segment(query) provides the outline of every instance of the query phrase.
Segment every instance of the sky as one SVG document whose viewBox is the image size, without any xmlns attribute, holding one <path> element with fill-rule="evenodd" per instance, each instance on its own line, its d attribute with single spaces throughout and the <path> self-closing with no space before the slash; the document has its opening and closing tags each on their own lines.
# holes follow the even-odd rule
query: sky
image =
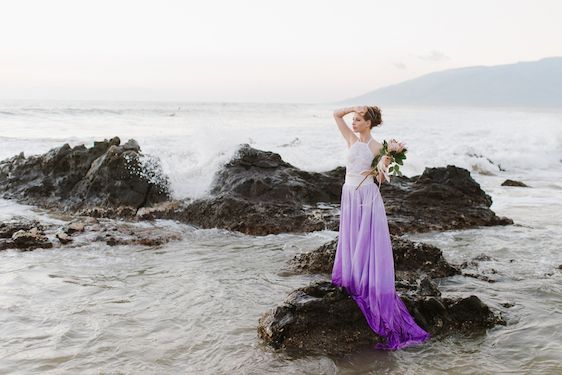
<svg viewBox="0 0 562 375">
<path fill-rule="evenodd" d="M 509 0 L 339 1 L 322 0 L 247 1 L 91 0 L 0 0 L 0 99 L 163 100 L 202 102 L 250 102 L 317 103 L 338 101 L 435 71 L 477 65 L 495 65 L 537 60 L 545 57 L 562 56 L 562 0 Z"/>
</svg>

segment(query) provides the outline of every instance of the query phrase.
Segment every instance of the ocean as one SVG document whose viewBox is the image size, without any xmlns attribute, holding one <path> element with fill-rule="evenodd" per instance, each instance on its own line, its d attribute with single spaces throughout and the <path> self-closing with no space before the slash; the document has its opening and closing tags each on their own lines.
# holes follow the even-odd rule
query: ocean
<svg viewBox="0 0 562 375">
<path fill-rule="evenodd" d="M 484 252 L 494 259 L 481 264 L 484 272 L 494 269 L 495 284 L 459 275 L 439 281 L 444 296 L 466 296 L 474 294 L 503 314 L 508 323 L 473 337 L 453 336 L 396 352 L 367 351 L 340 358 L 317 356 L 294 359 L 270 351 L 258 341 L 256 329 L 260 313 L 280 303 L 291 290 L 324 277 L 320 275 L 286 275 L 283 271 L 287 261 L 300 252 L 310 251 L 337 236 L 337 231 L 253 236 L 216 229 L 202 229 L 166 220 L 141 225 L 157 225 L 183 232 L 184 238 L 155 249 L 138 246 L 109 246 L 98 242 L 86 248 L 47 249 L 24 252 L 9 250 L 0 252 L 0 320 L 3 339 L 0 343 L 0 373 L 112 373 L 275 374 L 433 374 L 562 373 L 562 278 L 560 245 L 562 240 L 562 109 L 439 107 L 382 107 L 383 125 L 371 132 L 377 141 L 394 138 L 407 144 L 408 157 L 402 170 L 406 176 L 421 174 L 425 167 L 453 165 L 466 168 L 493 200 L 492 210 L 515 221 L 514 225 L 406 235 L 409 239 L 431 243 L 441 248 L 447 261 L 458 264 Z M 63 144 L 91 146 L 94 141 L 120 136 L 122 143 L 134 137 L 144 153 L 157 157 L 170 179 L 174 198 L 207 196 L 214 172 L 230 159 L 240 143 L 279 153 L 285 161 L 308 171 L 326 171 L 344 164 L 346 147 L 331 114 L 337 105 L 299 104 L 43 101 L 0 101 L 0 161 L 24 151 L 25 156 L 42 153 Z M 55 223 L 59 220 L 40 209 L 0 199 L 0 221 L 19 216 Z M 530 188 L 500 186 L 508 178 L 525 182 Z"/>
</svg>

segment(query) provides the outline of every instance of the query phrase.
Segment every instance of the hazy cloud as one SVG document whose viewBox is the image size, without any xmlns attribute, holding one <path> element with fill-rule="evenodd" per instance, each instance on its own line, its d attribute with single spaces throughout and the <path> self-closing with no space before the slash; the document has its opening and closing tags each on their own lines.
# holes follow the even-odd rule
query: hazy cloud
<svg viewBox="0 0 562 375">
<path fill-rule="evenodd" d="M 425 61 L 431 61 L 435 62 L 449 60 L 450 58 L 442 52 L 440 51 L 435 50 L 431 50 L 428 54 L 422 55 L 418 55 L 418 58 Z"/>
<path fill-rule="evenodd" d="M 399 69 L 403 70 L 407 68 L 405 64 L 402 62 L 397 62 L 393 63 L 394 66 L 398 69 Z"/>
</svg>

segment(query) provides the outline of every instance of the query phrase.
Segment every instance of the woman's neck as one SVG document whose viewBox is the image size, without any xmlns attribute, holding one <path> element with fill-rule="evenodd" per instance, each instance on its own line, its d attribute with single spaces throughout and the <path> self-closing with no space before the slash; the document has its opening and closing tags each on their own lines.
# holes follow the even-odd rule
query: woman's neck
<svg viewBox="0 0 562 375">
<path fill-rule="evenodd" d="M 367 142 L 371 137 L 371 135 L 370 131 L 364 131 L 366 132 L 359 133 L 359 140 L 363 142 Z"/>
</svg>

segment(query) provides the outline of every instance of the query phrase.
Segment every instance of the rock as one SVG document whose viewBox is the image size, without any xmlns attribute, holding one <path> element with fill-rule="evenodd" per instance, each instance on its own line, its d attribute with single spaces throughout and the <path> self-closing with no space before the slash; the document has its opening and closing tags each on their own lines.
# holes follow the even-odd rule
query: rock
<svg viewBox="0 0 562 375">
<path fill-rule="evenodd" d="M 214 196 L 226 193 L 230 196 L 235 196 L 255 202 L 271 202 L 288 204 L 296 202 L 303 203 L 332 202 L 339 203 L 341 195 L 341 184 L 344 178 L 345 168 L 341 167 L 324 173 L 309 172 L 301 170 L 282 160 L 280 155 L 272 152 L 255 149 L 247 144 L 243 144 L 232 159 L 215 176 L 211 192 Z"/>
<path fill-rule="evenodd" d="M 505 303 L 500 303 L 500 305 L 506 308 L 510 308 L 514 306 L 516 304 L 509 302 L 503 302 Z"/>
<path fill-rule="evenodd" d="M 66 233 L 61 231 L 56 233 L 56 237 L 62 244 L 66 244 L 72 242 L 72 240 L 71 236 Z"/>
<path fill-rule="evenodd" d="M 132 139 L 120 146 L 120 139 L 115 137 L 108 141 L 95 142 L 93 147 L 87 148 L 83 145 L 72 148 L 66 144 L 43 155 L 26 157 L 21 153 L 0 163 L 0 190 L 5 198 L 13 198 L 26 203 L 92 217 L 150 220 L 157 218 L 167 218 L 206 228 L 221 228 L 257 235 L 287 232 L 307 232 L 327 229 L 339 230 L 339 205 L 346 168 L 340 167 L 323 173 L 303 171 L 282 160 L 279 154 L 255 149 L 247 144 L 242 145 L 232 159 L 215 175 L 211 189 L 211 196 L 194 200 L 170 201 L 169 179 L 164 175 L 157 160 L 141 154 L 139 144 Z M 391 233 L 398 234 L 436 230 L 460 229 L 484 225 L 505 225 L 514 223 L 511 219 L 496 216 L 490 209 L 491 199 L 470 176 L 466 169 L 448 165 L 447 167 L 425 168 L 423 175 L 411 177 L 393 177 L 392 182 L 381 187 Z M 148 209 L 162 203 L 157 209 Z"/>
<path fill-rule="evenodd" d="M 292 270 L 297 273 L 310 273 L 314 274 L 318 273 L 331 274 L 333 268 L 338 239 L 337 238 L 329 242 L 312 251 L 296 255 L 289 261 L 289 265 Z"/>
<path fill-rule="evenodd" d="M 424 278 L 420 280 L 419 290 L 418 295 L 423 296 L 441 296 L 441 292 L 438 288 L 434 281 L 430 278 L 428 277 L 424 277 Z"/>
<path fill-rule="evenodd" d="M 402 299 L 418 324 L 423 328 L 427 330 L 433 335 L 443 336 L 450 333 L 459 332 L 468 334 L 477 331 L 483 331 L 496 325 L 505 325 L 506 323 L 501 315 L 497 315 L 475 295 L 462 298 L 441 298 L 433 297 L 411 298 L 407 296 Z"/>
<path fill-rule="evenodd" d="M 46 248 L 59 247 L 72 242 L 72 248 L 90 246 L 92 242 L 104 242 L 110 246 L 121 245 L 138 245 L 152 247 L 160 246 L 168 242 L 182 239 L 182 233 L 171 229 L 155 227 L 148 227 L 144 225 L 108 219 L 98 219 L 89 217 L 76 219 L 66 224 L 62 227 L 54 226 L 38 225 L 29 229 L 20 229 L 14 232 L 10 238 L 0 238 L 0 250 L 12 248 L 26 250 L 33 250 L 37 248 Z M 0 228 L 6 229 L 4 233 L 12 232 L 16 228 L 27 228 L 31 222 L 25 220 L 18 223 L 15 219 L 8 222 L 0 224 Z M 60 241 L 54 243 L 50 242 L 46 234 L 56 238 Z M 48 228 L 44 231 L 37 228 Z M 6 228 L 10 228 L 9 232 Z"/>
<path fill-rule="evenodd" d="M 53 245 L 40 229 L 34 227 L 29 230 L 20 230 L 12 234 L 12 240 L 15 248 L 23 250 L 32 250 L 38 248 L 52 248 Z"/>
<path fill-rule="evenodd" d="M 82 222 L 71 222 L 64 228 L 65 233 L 70 234 L 77 232 L 83 232 L 85 228 L 85 224 Z"/>
<path fill-rule="evenodd" d="M 159 210 L 144 211 L 143 216 L 148 216 L 176 220 L 198 226 L 202 228 L 221 228 L 253 235 L 265 235 L 274 233 L 293 232 L 308 232 L 326 229 L 326 223 L 320 218 L 306 212 L 302 206 L 294 203 L 255 202 L 233 195 L 223 194 L 219 196 L 195 200 L 187 205 L 179 205 L 176 209 L 157 211 Z"/>
<path fill-rule="evenodd" d="M 444 258 L 441 250 L 433 245 L 418 242 L 414 242 L 397 236 L 391 236 L 395 268 L 399 270 L 423 271 L 433 278 L 440 278 L 460 274 L 458 267 L 449 264 Z"/>
<path fill-rule="evenodd" d="M 525 187 L 530 187 L 524 183 L 520 181 L 508 179 L 507 179 L 500 185 L 502 186 L 506 186 Z"/>
<path fill-rule="evenodd" d="M 470 277 L 482 280 L 483 281 L 485 281 L 489 283 L 495 283 L 496 281 L 496 280 L 484 275 L 480 274 L 473 273 L 467 272 L 465 272 L 461 274 L 464 276 L 469 277 Z"/>
<path fill-rule="evenodd" d="M 29 220 L 21 217 L 17 217 L 12 220 L 3 222 L 0 223 L 0 238 L 12 238 L 13 234 L 21 230 L 25 231 L 29 231 L 33 228 L 37 228 L 39 230 L 44 230 L 43 226 L 36 220 Z"/>
<path fill-rule="evenodd" d="M 207 228 L 217 227 L 257 235 L 285 232 L 301 232 L 327 229 L 339 230 L 339 205 L 341 198 L 341 188 L 344 181 L 345 168 L 339 167 L 327 172 L 319 173 L 303 171 L 282 160 L 279 154 L 255 149 L 246 144 L 240 148 L 231 161 L 216 174 L 211 189 L 211 196 L 193 201 L 188 205 L 173 212 L 168 218 L 174 219 Z M 411 232 L 468 228 L 483 225 L 501 225 L 514 224 L 511 219 L 496 216 L 490 209 L 492 200 L 471 177 L 466 169 L 449 165 L 445 167 L 426 168 L 422 175 L 413 177 L 395 176 L 389 184 L 383 184 L 381 188 L 391 233 L 400 234 Z"/>
<path fill-rule="evenodd" d="M 138 210 L 134 207 L 128 206 L 120 206 L 115 208 L 109 207 L 96 207 L 98 206 L 79 210 L 77 213 L 78 216 L 86 216 L 96 218 L 120 218 L 133 220 L 135 217 Z"/>
<path fill-rule="evenodd" d="M 141 151 L 140 148 L 140 147 L 137 141 L 133 139 L 129 139 L 123 146 L 123 149 L 137 152 L 137 153 Z"/>
<path fill-rule="evenodd" d="M 351 352 L 358 347 L 377 343 L 383 341 L 370 328 L 357 305 L 343 290 L 334 286 L 330 283 L 323 282 L 297 289 L 288 296 L 283 304 L 262 314 L 259 320 L 258 329 L 258 335 L 267 344 L 276 349 L 283 349 L 296 354 L 310 353 L 339 355 Z"/>
<path fill-rule="evenodd" d="M 395 184 L 399 189 L 395 188 L 390 184 L 384 184 L 381 188 L 381 194 L 385 202 L 391 233 L 398 234 L 409 232 L 423 232 L 433 230 L 443 230 L 469 228 L 479 226 L 502 225 L 514 224 L 511 219 L 496 216 L 494 212 L 489 209 L 492 203 L 492 198 L 482 190 L 477 182 L 473 180 L 468 170 L 451 165 L 444 167 L 426 168 L 422 175 L 409 178 L 394 178 Z"/>
<path fill-rule="evenodd" d="M 104 224 L 94 240 L 104 242 L 109 246 L 126 245 L 139 245 L 153 247 L 162 245 L 171 241 L 182 239 L 181 233 L 164 228 L 152 227 L 140 227 L 130 223 L 116 222 L 118 223 L 109 222 Z"/>
<path fill-rule="evenodd" d="M 427 244 L 414 242 L 391 234 L 395 271 L 421 271 L 433 278 L 438 278 L 460 274 L 459 268 L 448 263 L 444 258 L 441 250 L 434 246 Z M 289 265 L 293 271 L 300 273 L 320 273 L 331 274 L 335 257 L 337 242 L 337 238 L 313 251 L 298 255 L 289 261 Z"/>
<path fill-rule="evenodd" d="M 478 267 L 480 262 L 483 261 L 487 261 L 496 260 L 486 254 L 483 253 L 473 258 L 469 261 L 466 261 L 461 264 L 460 267 L 462 269 L 470 267 Z"/>
<path fill-rule="evenodd" d="M 383 341 L 370 328 L 356 303 L 343 289 L 326 282 L 320 281 L 292 291 L 282 304 L 265 312 L 258 320 L 258 336 L 268 345 L 276 349 L 281 349 L 298 356 L 311 354 L 340 355 L 352 352 L 366 346 Z M 475 332 L 485 332 L 486 329 L 505 322 L 501 316 L 494 313 L 475 295 L 464 298 L 419 297 L 401 296 L 417 323 L 434 337 L 444 336 L 453 333 L 471 334 Z"/>
<path fill-rule="evenodd" d="M 67 143 L 44 154 L 25 157 L 21 154 L 0 162 L 0 190 L 5 198 L 16 199 L 21 202 L 68 212 L 97 207 L 116 209 L 121 206 L 131 206 L 135 211 L 139 208 L 169 199 L 169 180 L 165 177 L 157 160 L 141 154 L 139 145 L 132 139 L 121 147 L 119 137 L 115 137 L 108 141 L 96 142 L 89 149 L 82 145 L 71 148 Z"/>
<path fill-rule="evenodd" d="M 143 207 L 139 209 L 136 213 L 136 217 L 140 220 L 152 220 L 159 219 L 174 218 L 176 214 L 184 210 L 187 204 L 192 200 L 189 199 L 181 201 L 177 200 L 172 200 L 163 202 L 156 204 L 151 207 Z"/>
</svg>

